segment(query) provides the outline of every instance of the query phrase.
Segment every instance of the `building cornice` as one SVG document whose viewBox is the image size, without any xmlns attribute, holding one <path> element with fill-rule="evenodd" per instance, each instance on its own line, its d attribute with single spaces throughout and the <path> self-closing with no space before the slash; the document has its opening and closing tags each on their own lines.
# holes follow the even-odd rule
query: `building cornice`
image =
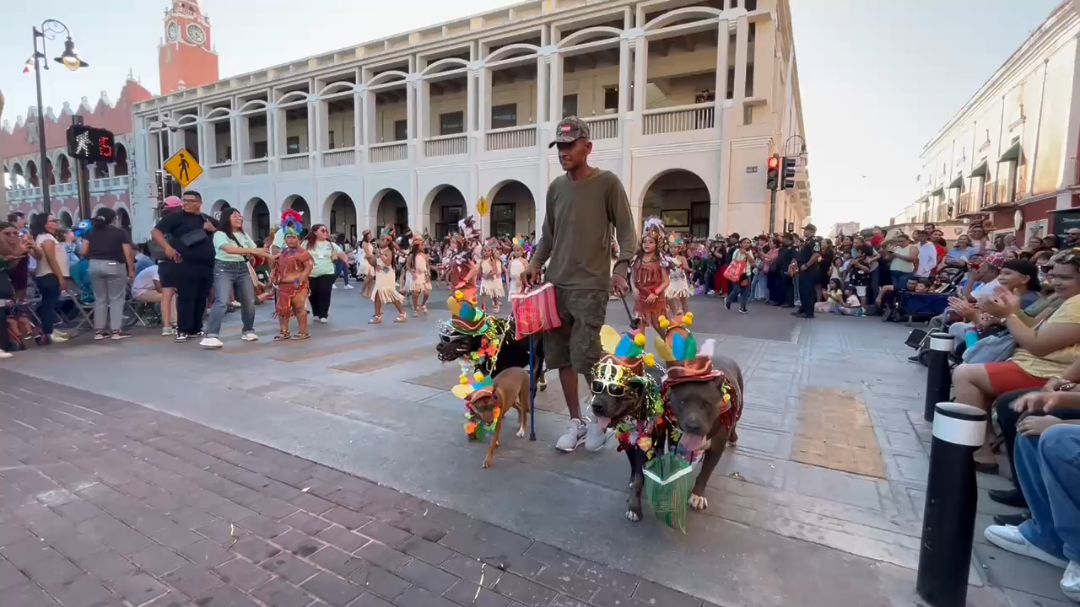
<svg viewBox="0 0 1080 607">
<path fill-rule="evenodd" d="M 987 105 L 996 101 L 1016 84 L 1017 78 L 1028 74 L 1066 41 L 1071 38 L 1075 38 L 1080 30 L 1080 17 L 1073 6 L 1072 0 L 1066 0 L 1054 10 L 1051 14 L 1024 42 L 990 77 L 964 105 L 923 148 L 920 156 L 924 156 L 946 138 L 957 127 L 966 127 L 969 120 L 974 116 L 980 115 Z"/>
</svg>

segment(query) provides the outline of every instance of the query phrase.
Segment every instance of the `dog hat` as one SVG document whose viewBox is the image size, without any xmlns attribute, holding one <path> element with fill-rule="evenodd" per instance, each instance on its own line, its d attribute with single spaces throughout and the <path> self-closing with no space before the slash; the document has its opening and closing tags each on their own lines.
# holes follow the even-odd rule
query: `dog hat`
<svg viewBox="0 0 1080 607">
<path fill-rule="evenodd" d="M 646 343 L 646 338 L 643 331 L 632 331 L 620 335 L 614 328 L 605 324 L 600 333 L 602 347 L 606 354 L 604 358 L 609 359 L 615 364 L 625 367 L 634 375 L 641 375 L 644 371 L 644 366 L 655 366 L 655 361 L 653 355 L 644 352 L 644 347 Z"/>
<path fill-rule="evenodd" d="M 671 320 L 663 316 L 659 318 L 660 327 L 667 332 L 665 339 L 656 338 L 653 342 L 658 354 L 667 362 L 667 372 L 664 383 L 670 384 L 685 381 L 706 381 L 720 376 L 721 372 L 713 368 L 711 359 L 715 346 L 715 341 L 710 339 L 699 347 L 696 338 L 688 328 L 693 322 L 693 314 L 688 312 Z"/>
<path fill-rule="evenodd" d="M 485 313 L 476 306 L 475 296 L 467 297 L 464 291 L 458 290 L 448 299 L 447 304 L 452 316 L 450 323 L 455 330 L 461 333 L 474 336 L 484 334 L 489 329 L 489 319 Z"/>
<path fill-rule="evenodd" d="M 464 425 L 465 432 L 471 439 L 486 440 L 488 434 L 494 431 L 496 423 L 501 414 L 498 404 L 494 404 L 494 418 L 490 424 L 485 424 L 479 411 L 473 405 L 478 400 L 490 397 L 494 394 L 493 387 L 493 382 L 490 376 L 477 372 L 470 378 L 463 367 L 460 383 L 452 389 L 452 394 L 465 401 L 465 416 L 467 421 Z"/>
</svg>

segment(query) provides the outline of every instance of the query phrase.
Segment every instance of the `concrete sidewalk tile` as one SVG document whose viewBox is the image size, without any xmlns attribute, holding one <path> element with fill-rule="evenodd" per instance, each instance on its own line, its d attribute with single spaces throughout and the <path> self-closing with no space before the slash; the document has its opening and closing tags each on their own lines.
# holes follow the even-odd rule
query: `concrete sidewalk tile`
<svg viewBox="0 0 1080 607">
<path fill-rule="evenodd" d="M 594 582 L 600 587 L 617 593 L 621 593 L 627 597 L 631 596 L 641 580 L 636 577 L 596 563 L 582 562 L 576 574 L 584 579 Z"/>
<path fill-rule="evenodd" d="M 361 558 L 340 550 L 332 546 L 327 546 L 308 557 L 308 560 L 318 565 L 343 577 L 347 577 L 354 573 L 367 564 L 365 560 Z"/>
<path fill-rule="evenodd" d="M 251 598 L 237 589 L 228 585 L 224 585 L 211 590 L 199 597 L 194 602 L 200 607 L 261 607 Z"/>
<path fill-rule="evenodd" d="M 188 596 L 194 598 L 204 594 L 208 591 L 223 584 L 222 580 L 212 574 L 200 565 L 189 564 L 173 571 L 162 578 L 164 582 Z"/>
<path fill-rule="evenodd" d="M 16 567 L 6 560 L 0 559 L 0 591 L 8 587 L 27 581 L 28 578 Z"/>
<path fill-rule="evenodd" d="M 476 559 L 460 554 L 456 554 L 444 562 L 439 567 L 474 585 L 480 584 L 489 589 L 494 588 L 503 575 L 502 571 L 495 567 L 487 565 Z"/>
<path fill-rule="evenodd" d="M 365 593 L 360 596 L 347 607 L 395 607 L 392 604 L 380 598 L 376 595 L 372 593 Z"/>
<path fill-rule="evenodd" d="M 421 514 L 415 514 L 393 523 L 394 527 L 410 532 L 411 534 L 419 536 L 431 542 L 437 542 L 441 540 L 449 530 L 445 527 L 429 519 Z"/>
<path fill-rule="evenodd" d="M 410 582 L 399 577 L 374 564 L 370 564 L 349 576 L 349 581 L 356 585 L 385 599 L 391 601 L 411 586 Z"/>
<path fill-rule="evenodd" d="M 509 607 L 513 601 L 490 590 L 464 580 L 460 580 L 442 595 L 460 605 L 483 607 Z"/>
<path fill-rule="evenodd" d="M 209 569 L 213 568 L 233 558 L 233 555 L 211 540 L 203 539 L 190 545 L 177 549 L 180 553 L 195 563 L 203 566 Z"/>
<path fill-rule="evenodd" d="M 352 553 L 371 541 L 370 539 L 350 531 L 339 525 L 333 524 L 314 537 L 320 540 L 347 552 Z"/>
<path fill-rule="evenodd" d="M 360 587 L 328 572 L 321 572 L 302 584 L 301 588 L 334 607 L 344 607 L 364 592 Z"/>
<path fill-rule="evenodd" d="M 413 558 L 379 542 L 374 541 L 367 544 L 353 554 L 369 562 L 383 567 L 391 571 L 395 571 L 409 562 Z"/>
<path fill-rule="evenodd" d="M 80 568 L 101 578 L 107 580 L 134 572 L 137 568 L 131 562 L 113 551 L 98 552 L 75 562 Z"/>
<path fill-rule="evenodd" d="M 582 560 L 564 551 L 539 542 L 535 542 L 524 552 L 524 556 L 558 570 L 568 571 L 572 573 L 577 571 L 583 564 Z"/>
<path fill-rule="evenodd" d="M 155 545 L 129 556 L 130 560 L 142 569 L 158 577 L 162 576 L 169 572 L 189 564 L 189 562 L 162 545 Z"/>
<path fill-rule="evenodd" d="M 313 602 L 313 598 L 295 586 L 279 578 L 275 578 L 260 586 L 251 592 L 252 596 L 266 604 L 275 607 L 305 607 Z"/>
<path fill-rule="evenodd" d="M 245 592 L 249 592 L 269 580 L 272 575 L 244 559 L 234 559 L 218 567 L 213 571 L 223 582 L 231 584 Z"/>
<path fill-rule="evenodd" d="M 141 605 L 167 592 L 169 589 L 145 573 L 137 572 L 116 577 L 105 582 L 105 584 L 121 597 L 134 605 Z"/>
<path fill-rule="evenodd" d="M 317 568 L 306 562 L 288 553 L 281 553 L 261 563 L 261 567 L 295 584 L 299 584 L 309 578 L 317 572 Z"/>
<path fill-rule="evenodd" d="M 314 536 L 318 534 L 331 525 L 331 523 L 302 511 L 297 511 L 279 520 L 280 522 L 295 528 L 309 535 Z"/>
<path fill-rule="evenodd" d="M 23 569 L 30 564 L 42 559 L 52 557 L 63 557 L 42 540 L 36 537 L 29 538 L 0 548 L 0 554 L 17 567 Z"/>
<path fill-rule="evenodd" d="M 412 537 L 412 534 L 392 526 L 379 520 L 375 520 L 356 530 L 360 534 L 383 543 L 384 544 L 395 547 Z"/>
<path fill-rule="evenodd" d="M 13 544 L 32 538 L 34 536 L 24 526 L 12 520 L 0 522 L 0 549 Z"/>
<path fill-rule="evenodd" d="M 248 535 L 237 541 L 230 549 L 231 551 L 241 555 L 256 563 L 260 563 L 281 553 L 281 549 L 273 545 L 264 539 L 253 535 Z"/>
<path fill-rule="evenodd" d="M 316 516 L 322 515 L 336 506 L 333 502 L 328 501 L 308 493 L 302 493 L 292 498 L 285 500 L 301 509 Z"/>
<path fill-rule="evenodd" d="M 551 589 L 513 574 L 505 572 L 493 589 L 497 593 L 508 597 L 531 607 L 547 607 L 559 593 Z"/>
<path fill-rule="evenodd" d="M 573 571 L 562 570 L 553 568 L 546 568 L 533 579 L 539 583 L 568 595 L 582 600 L 586 600 L 595 594 L 601 587 L 596 583 L 575 575 Z"/>
<path fill-rule="evenodd" d="M 260 514 L 255 514 L 234 523 L 236 526 L 249 531 L 267 539 L 272 539 L 283 533 L 288 531 L 292 528 L 284 523 L 269 518 Z"/>
<path fill-rule="evenodd" d="M 45 587 L 47 592 L 64 607 L 89 607 L 100 604 L 114 596 L 111 592 L 104 587 L 99 581 L 92 576 L 84 574 L 74 579 L 58 584 L 50 585 Z"/>
<path fill-rule="evenodd" d="M 140 607 L 199 607 L 194 603 L 189 601 L 186 597 L 175 591 L 171 591 Z"/>
<path fill-rule="evenodd" d="M 337 505 L 321 515 L 324 519 L 329 520 L 340 525 L 350 530 L 356 530 L 371 522 L 372 518 L 343 506 Z"/>
<path fill-rule="evenodd" d="M 309 556 L 323 547 L 323 543 L 296 529 L 292 529 L 273 539 L 273 542 L 284 549 L 303 557 Z"/>
<path fill-rule="evenodd" d="M 239 539 L 245 536 L 247 532 L 242 526 L 219 520 L 204 525 L 195 529 L 195 533 L 191 534 L 191 544 L 198 540 L 200 535 L 212 540 L 222 546 L 228 546 Z M 184 541 L 188 539 L 189 536 L 185 536 Z M 153 534 L 149 534 L 157 539 Z"/>
<path fill-rule="evenodd" d="M 395 574 L 418 585 L 419 586 L 436 594 L 441 594 L 448 590 L 459 578 L 447 572 L 420 560 L 415 559 L 394 572 Z"/>
<path fill-rule="evenodd" d="M 57 604 L 54 600 L 47 596 L 43 590 L 35 584 L 29 581 L 24 583 L 13 586 L 4 591 L 3 599 L 14 606 L 21 607 L 55 607 Z"/>
<path fill-rule="evenodd" d="M 98 553 L 108 550 L 106 546 L 86 535 L 77 533 L 68 536 L 50 540 L 52 547 L 66 557 L 74 561 Z"/>
<path fill-rule="evenodd" d="M 453 556 L 454 552 L 422 537 L 414 536 L 400 545 L 399 549 L 404 553 L 424 561 L 430 564 L 438 566 Z"/>
<path fill-rule="evenodd" d="M 668 588 L 664 587 L 652 582 L 643 580 L 633 594 L 633 598 L 652 604 L 663 605 L 666 607 L 700 607 L 702 600 Z"/>
</svg>

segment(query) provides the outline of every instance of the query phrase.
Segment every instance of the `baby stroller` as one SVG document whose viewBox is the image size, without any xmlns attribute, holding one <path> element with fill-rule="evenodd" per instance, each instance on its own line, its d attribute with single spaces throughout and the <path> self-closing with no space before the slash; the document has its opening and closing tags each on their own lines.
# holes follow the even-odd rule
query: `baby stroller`
<svg viewBox="0 0 1080 607">
<path fill-rule="evenodd" d="M 954 267 L 945 267 L 937 275 L 930 290 L 933 293 L 953 293 L 957 291 L 960 283 L 964 275 L 963 269 Z"/>
</svg>

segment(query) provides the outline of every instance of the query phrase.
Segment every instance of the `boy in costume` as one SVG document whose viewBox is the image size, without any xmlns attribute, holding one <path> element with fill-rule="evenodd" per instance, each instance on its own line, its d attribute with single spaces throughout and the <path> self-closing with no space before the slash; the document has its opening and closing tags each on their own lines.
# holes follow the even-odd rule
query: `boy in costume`
<svg viewBox="0 0 1080 607">
<path fill-rule="evenodd" d="M 274 260 L 271 281 L 277 291 L 275 314 L 279 320 L 280 332 L 273 340 L 278 341 L 289 339 L 309 339 L 306 307 L 309 293 L 309 278 L 314 266 L 314 262 L 309 252 L 300 245 L 303 228 L 301 216 L 293 210 L 286 210 L 282 216 L 281 228 L 284 234 L 285 247 Z M 299 333 L 293 337 L 289 330 L 289 319 L 293 316 L 297 317 Z"/>
</svg>

